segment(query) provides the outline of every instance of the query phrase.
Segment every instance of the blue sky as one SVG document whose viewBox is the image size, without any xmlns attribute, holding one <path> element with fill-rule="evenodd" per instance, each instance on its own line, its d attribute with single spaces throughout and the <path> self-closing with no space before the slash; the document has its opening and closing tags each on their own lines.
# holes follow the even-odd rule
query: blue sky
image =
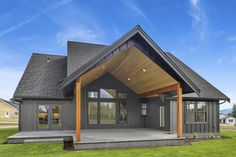
<svg viewBox="0 0 236 157">
<path fill-rule="evenodd" d="M 12 97 L 13 93 L 30 57 L 33 52 L 56 54 L 66 54 L 66 41 L 71 40 L 106 44 L 110 44 L 120 37 L 136 25 L 139 24 L 163 50 L 172 52 L 179 58 L 227 95 L 231 98 L 231 104 L 226 103 L 220 108 L 230 108 L 232 103 L 236 102 L 236 15 L 235 11 L 236 1 L 232 0 L 223 1 L 221 0 L 208 1 L 204 0 L 155 0 L 151 1 L 137 0 L 93 0 L 89 1 L 71 0 L 16 0 L 12 1 L 6 0 L 1 0 L 0 6 L 0 97 L 7 99 Z"/>
</svg>

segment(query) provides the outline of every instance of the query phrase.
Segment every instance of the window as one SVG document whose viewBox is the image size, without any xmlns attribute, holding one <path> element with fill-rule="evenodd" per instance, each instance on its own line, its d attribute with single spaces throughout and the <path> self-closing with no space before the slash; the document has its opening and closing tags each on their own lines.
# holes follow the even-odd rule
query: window
<svg viewBox="0 0 236 157">
<path fill-rule="evenodd" d="M 127 121 L 127 104 L 123 102 L 120 102 L 119 105 L 119 122 L 122 123 L 126 123 Z"/>
<path fill-rule="evenodd" d="M 165 127 L 165 107 L 164 106 L 160 106 L 160 127 Z"/>
<path fill-rule="evenodd" d="M 206 122 L 206 102 L 197 102 L 197 106 L 196 117 L 196 122 Z"/>
<path fill-rule="evenodd" d="M 227 120 L 230 122 L 228 123 L 233 123 L 233 120 L 231 119 Z"/>
<path fill-rule="evenodd" d="M 88 112 L 87 110 L 88 115 L 87 120 L 88 118 L 88 124 L 122 124 L 127 123 L 127 113 L 128 109 L 126 101 L 127 97 L 127 93 L 123 92 L 119 92 L 118 93 L 116 89 L 102 88 L 98 90 L 100 91 L 93 90 L 95 91 L 88 91 L 87 95 L 88 101 Z"/>
<path fill-rule="evenodd" d="M 101 124 L 115 124 L 116 122 L 116 103 L 112 102 L 101 102 L 100 105 L 100 116 L 101 116 L 100 120 Z"/>
<path fill-rule="evenodd" d="M 100 89 L 100 98 L 116 98 L 116 90 L 114 89 Z"/>
<path fill-rule="evenodd" d="M 49 106 L 47 105 L 39 105 L 38 108 L 38 127 L 41 128 L 48 128 L 48 124 L 49 122 L 48 118 L 49 110 Z"/>
<path fill-rule="evenodd" d="M 52 118 L 51 116 L 52 121 L 51 124 L 52 122 L 52 127 L 55 128 L 61 128 L 62 126 L 61 110 L 61 106 L 57 105 L 56 106 L 52 106 L 52 114 L 51 112 L 52 116 Z"/>
<path fill-rule="evenodd" d="M 207 112 L 206 108 L 207 106 L 206 102 L 187 102 L 186 106 L 185 121 L 187 123 L 204 122 L 208 121 L 207 120 L 206 118 L 207 116 Z"/>
<path fill-rule="evenodd" d="M 98 98 L 98 92 L 94 91 L 89 91 L 88 94 L 88 98 Z"/>
<path fill-rule="evenodd" d="M 147 104 L 146 103 L 142 103 L 141 106 L 142 111 L 141 112 L 142 116 L 146 116 L 147 114 Z"/>
<path fill-rule="evenodd" d="M 118 98 L 123 99 L 127 99 L 127 93 L 118 93 Z"/>
<path fill-rule="evenodd" d="M 97 124 L 98 123 L 97 120 L 97 113 L 98 103 L 96 102 L 89 102 L 88 105 L 88 123 L 91 124 Z"/>
<path fill-rule="evenodd" d="M 18 112 L 14 112 L 13 116 L 14 114 L 14 116 L 18 116 Z"/>
</svg>

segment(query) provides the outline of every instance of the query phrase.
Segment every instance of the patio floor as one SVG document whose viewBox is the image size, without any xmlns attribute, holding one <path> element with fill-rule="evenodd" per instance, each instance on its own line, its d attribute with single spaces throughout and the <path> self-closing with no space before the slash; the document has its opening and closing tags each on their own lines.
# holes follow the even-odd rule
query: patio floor
<svg viewBox="0 0 236 157">
<path fill-rule="evenodd" d="M 151 140 L 172 139 L 176 139 L 178 135 L 174 134 L 169 134 L 166 132 L 158 130 L 146 128 L 137 128 L 133 129 L 85 129 L 81 130 L 81 142 L 78 143 L 90 143 L 105 142 L 126 141 L 132 141 Z M 57 131 L 30 131 L 20 132 L 16 134 L 9 137 L 8 136 L 8 141 L 17 140 L 19 141 L 16 143 L 24 142 L 24 140 L 29 139 L 45 139 L 66 138 L 73 138 L 73 141 L 77 141 L 75 139 L 75 131 L 73 130 L 61 130 Z"/>
<path fill-rule="evenodd" d="M 132 141 L 151 140 L 170 139 L 176 139 L 178 135 L 174 134 L 169 134 L 166 132 L 158 130 L 146 128 L 136 128 L 134 129 L 90 129 L 82 130 L 81 133 L 81 141 L 80 143 L 106 142 L 125 141 Z"/>
</svg>

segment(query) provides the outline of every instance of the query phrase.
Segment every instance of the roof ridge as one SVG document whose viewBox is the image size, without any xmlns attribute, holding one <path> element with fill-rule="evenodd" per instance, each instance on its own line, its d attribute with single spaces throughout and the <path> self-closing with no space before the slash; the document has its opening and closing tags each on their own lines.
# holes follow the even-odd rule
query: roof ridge
<svg viewBox="0 0 236 157">
<path fill-rule="evenodd" d="M 68 40 L 67 43 L 71 42 L 75 43 L 86 44 L 91 45 L 104 46 L 110 46 L 108 45 L 95 43 L 84 42 L 78 41 L 74 41 Z"/>
<path fill-rule="evenodd" d="M 54 54 L 40 53 L 34 53 L 36 52 L 32 53 L 32 56 L 35 55 L 48 56 L 62 57 L 68 57 L 65 55 L 58 55 Z"/>
</svg>

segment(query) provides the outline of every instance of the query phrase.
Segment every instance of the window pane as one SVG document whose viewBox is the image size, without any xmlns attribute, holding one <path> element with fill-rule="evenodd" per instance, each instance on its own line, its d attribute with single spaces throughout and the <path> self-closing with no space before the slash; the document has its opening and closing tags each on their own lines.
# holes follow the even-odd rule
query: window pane
<svg viewBox="0 0 236 157">
<path fill-rule="evenodd" d="M 198 102 L 197 107 L 197 111 L 206 111 L 206 102 Z"/>
<path fill-rule="evenodd" d="M 95 102 L 89 102 L 88 105 L 88 123 L 91 124 L 97 124 L 97 104 L 99 103 Z"/>
<path fill-rule="evenodd" d="M 61 128 L 62 126 L 61 111 L 61 106 L 57 105 L 59 106 L 53 106 L 52 109 L 52 124 L 53 128 Z"/>
<path fill-rule="evenodd" d="M 196 121 L 194 119 L 194 113 L 196 112 L 186 112 L 186 122 L 189 123 Z"/>
<path fill-rule="evenodd" d="M 90 91 L 89 93 L 88 91 L 88 97 L 91 98 L 98 98 L 98 92 L 94 91 Z"/>
<path fill-rule="evenodd" d="M 116 104 L 112 102 L 101 102 L 100 104 L 100 108 L 101 124 L 115 124 L 116 122 Z"/>
<path fill-rule="evenodd" d="M 120 123 L 126 123 L 127 121 L 127 104 L 122 102 L 120 103 L 119 104 L 119 110 L 120 108 L 119 115 L 120 113 L 119 117 L 120 115 L 119 119 Z"/>
<path fill-rule="evenodd" d="M 123 99 L 127 99 L 127 93 L 118 93 L 118 98 Z"/>
<path fill-rule="evenodd" d="M 189 103 L 185 106 L 187 107 L 187 111 L 194 111 L 195 107 L 195 104 L 193 103 Z"/>
<path fill-rule="evenodd" d="M 196 122 L 206 122 L 206 112 L 196 112 Z"/>
<path fill-rule="evenodd" d="M 145 116 L 147 115 L 147 104 L 145 103 L 140 104 L 142 105 L 142 115 Z"/>
<path fill-rule="evenodd" d="M 164 110 L 164 106 L 160 106 L 160 127 L 164 127 L 165 125 L 165 114 L 164 116 L 165 111 Z"/>
<path fill-rule="evenodd" d="M 100 97 L 103 98 L 115 98 L 116 96 L 116 90 L 114 89 L 100 89 Z"/>
<path fill-rule="evenodd" d="M 38 123 L 39 127 L 40 128 L 48 128 L 48 121 L 49 123 L 48 119 L 49 107 L 48 105 L 39 105 L 38 108 L 38 119 L 39 125 Z"/>
</svg>

